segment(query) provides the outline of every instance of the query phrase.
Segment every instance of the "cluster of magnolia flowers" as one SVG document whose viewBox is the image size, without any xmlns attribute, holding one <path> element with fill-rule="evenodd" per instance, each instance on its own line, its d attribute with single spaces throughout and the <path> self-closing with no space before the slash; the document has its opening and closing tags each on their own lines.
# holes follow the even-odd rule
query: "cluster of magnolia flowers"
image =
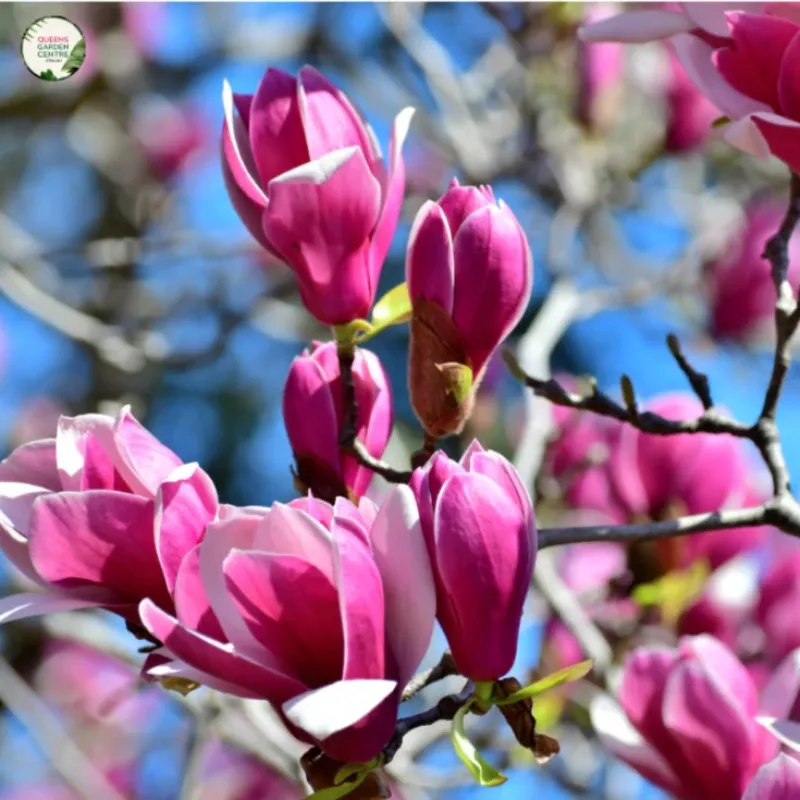
<svg viewBox="0 0 800 800">
<path fill-rule="evenodd" d="M 0 464 L 0 549 L 35 589 L 0 600 L 0 622 L 64 609 L 103 608 L 124 618 L 131 632 L 148 643 L 142 674 L 173 688 L 207 687 L 240 697 L 268 700 L 294 735 L 344 766 L 320 797 L 337 798 L 356 788 L 393 751 L 402 696 L 429 647 L 435 619 L 445 632 L 455 669 L 472 683 L 452 725 L 455 748 L 482 786 L 504 780 L 467 742 L 464 714 L 519 703 L 525 710 L 542 689 L 586 674 L 592 664 L 565 659 L 562 672 L 530 687 L 498 688 L 515 661 L 523 609 L 536 559 L 536 525 L 531 497 L 508 459 L 473 442 L 458 463 L 434 448 L 439 439 L 462 431 L 490 358 L 516 325 L 531 298 L 532 260 L 525 234 L 511 210 L 487 188 L 452 184 L 440 199 L 419 209 L 407 242 L 406 281 L 377 300 L 378 282 L 398 221 L 406 184 L 401 148 L 413 114 L 402 110 L 393 125 L 388 159 L 384 160 L 371 129 L 348 98 L 316 70 L 305 66 L 297 78 L 270 68 L 252 96 L 223 91 L 222 165 L 228 193 L 243 223 L 267 253 L 292 268 L 307 312 L 333 329 L 333 341 L 316 344 L 293 362 L 285 382 L 283 408 L 300 497 L 284 505 L 238 507 L 220 503 L 213 482 L 198 464 L 185 464 L 123 409 L 114 418 L 97 414 L 61 418 L 54 438 L 22 445 Z M 726 642 L 713 639 L 697 620 L 676 649 L 638 649 L 626 660 L 618 707 L 593 708 L 594 727 L 616 755 L 680 798 L 770 800 L 800 791 L 800 766 L 777 753 L 779 742 L 756 718 L 764 717 L 785 741 L 791 741 L 800 658 L 789 650 L 759 699 L 755 680 Z M 704 6 L 676 11 L 647 10 L 605 20 L 583 31 L 584 39 L 675 37 L 675 51 L 688 73 L 729 118 L 725 136 L 741 147 L 800 166 L 793 137 L 798 125 L 794 63 L 800 26 L 772 3 L 760 14 L 724 14 Z M 631 429 L 568 414 L 556 418 L 562 434 L 546 468 L 566 486 L 568 503 L 613 523 L 717 510 L 759 498 L 736 442 L 713 436 L 650 437 Z M 392 429 L 392 396 L 378 356 L 361 347 L 388 326 L 407 322 L 410 328 L 408 392 L 426 438 L 409 472 L 376 503 L 370 489 Z M 727 532 L 686 538 L 659 555 L 668 572 L 704 558 L 714 567 L 725 564 L 764 532 Z M 656 401 L 664 417 L 696 416 L 690 401 L 672 397 Z M 607 579 L 618 570 L 621 554 L 612 547 L 599 562 Z"/>
</svg>

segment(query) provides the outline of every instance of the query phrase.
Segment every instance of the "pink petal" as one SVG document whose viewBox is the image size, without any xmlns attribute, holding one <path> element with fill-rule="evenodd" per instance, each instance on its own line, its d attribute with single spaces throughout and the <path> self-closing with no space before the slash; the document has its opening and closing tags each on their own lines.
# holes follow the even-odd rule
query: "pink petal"
<svg viewBox="0 0 800 800">
<path fill-rule="evenodd" d="M 106 601 L 111 599 L 111 595 L 95 591 L 93 596 L 84 589 L 71 591 L 67 590 L 57 593 L 29 592 L 12 595 L 0 599 L 0 624 L 18 620 L 51 613 L 89 608 L 104 605 Z"/>
<path fill-rule="evenodd" d="M 199 560 L 200 577 L 211 607 L 227 639 L 235 646 L 237 652 L 255 661 L 273 666 L 277 663 L 273 655 L 256 640 L 243 620 L 233 599 L 228 592 L 223 569 L 224 561 L 233 550 L 252 550 L 258 528 L 269 512 L 249 513 L 240 510 L 235 514 L 226 511 L 226 519 L 210 523 L 200 547 Z"/>
<path fill-rule="evenodd" d="M 742 151 L 758 158 L 765 159 L 770 156 L 770 149 L 766 140 L 755 123 L 754 117 L 750 115 L 726 125 L 722 130 L 722 136 L 725 141 Z"/>
<path fill-rule="evenodd" d="M 789 800 L 796 797 L 800 797 L 800 763 L 784 754 L 779 754 L 774 760 L 762 766 L 747 788 L 741 800 Z"/>
<path fill-rule="evenodd" d="M 339 610 L 344 638 L 344 668 L 341 676 L 346 680 L 372 678 L 381 678 L 386 675 L 385 649 L 384 595 L 381 577 L 359 524 L 350 518 L 335 515 L 332 527 L 335 575 L 339 599 Z"/>
<path fill-rule="evenodd" d="M 632 767 L 647 780 L 664 789 L 677 797 L 682 797 L 684 788 L 681 780 L 667 761 L 651 746 L 647 743 L 630 723 L 620 708 L 608 695 L 600 694 L 591 702 L 590 709 L 592 725 L 602 744 L 614 755 Z"/>
<path fill-rule="evenodd" d="M 435 507 L 436 562 L 440 579 L 457 612 L 458 620 L 440 618 L 456 661 L 462 673 L 475 680 L 490 680 L 504 676 L 514 663 L 524 601 L 530 584 L 533 566 L 529 524 L 523 511 L 490 479 L 478 474 L 457 474 L 449 479 L 442 490 Z"/>
<path fill-rule="evenodd" d="M 727 116 L 734 120 L 753 112 L 770 110 L 769 106 L 744 94 L 733 87 L 719 73 L 712 61 L 714 48 L 695 36 L 682 33 L 671 40 L 675 52 L 688 76 L 702 93 Z"/>
<path fill-rule="evenodd" d="M 785 116 L 795 120 L 800 119 L 800 77 L 800 28 L 794 37 L 785 51 L 781 64 L 778 82 L 778 91 L 780 102 L 780 107 Z"/>
<path fill-rule="evenodd" d="M 731 7 L 727 4 L 713 2 L 685 2 L 680 4 L 684 13 L 694 25 L 715 36 L 728 39 L 731 35 L 730 28 L 725 13 Z M 756 6 L 762 5 L 756 3 L 745 4 L 743 5 Z M 739 9 L 743 6 L 735 6 Z"/>
<path fill-rule="evenodd" d="M 292 555 L 309 562 L 334 583 L 333 549 L 331 533 L 311 514 L 307 514 L 297 508 L 275 503 L 258 528 L 252 549 L 258 549 L 281 555 Z"/>
<path fill-rule="evenodd" d="M 784 56 L 790 43 L 799 30 L 794 23 L 776 17 L 736 12 L 729 12 L 727 16 L 732 25 L 732 36 L 736 46 L 716 51 L 713 59 L 720 74 L 733 88 L 748 96 L 764 103 L 772 110 L 779 111 L 778 81 Z"/>
<path fill-rule="evenodd" d="M 218 503 L 216 490 L 210 478 L 197 464 L 187 464 L 178 468 L 160 486 L 157 497 L 155 527 L 156 547 L 168 589 L 172 592 L 179 569 L 187 553 L 202 540 L 207 525 L 215 516 Z"/>
<path fill-rule="evenodd" d="M 145 495 L 154 497 L 161 483 L 178 467 L 182 466 L 182 460 L 141 425 L 130 413 L 130 408 L 126 406 L 121 411 L 114 425 L 114 444 L 116 448 L 116 463 L 123 478 L 133 491 Z"/>
<path fill-rule="evenodd" d="M 626 12 L 579 28 L 578 35 L 581 40 L 587 42 L 600 42 L 613 41 L 633 43 L 641 43 L 670 37 L 691 30 L 694 26 L 693 21 L 683 14 L 671 11 L 653 10 L 641 10 L 643 11 Z"/>
<path fill-rule="evenodd" d="M 489 187 L 461 186 L 454 177 L 449 187 L 437 203 L 446 219 L 453 238 L 467 218 L 475 211 L 490 205 L 495 205 L 494 198 Z M 488 188 L 489 194 L 484 190 Z"/>
<path fill-rule="evenodd" d="M 729 693 L 723 690 L 720 682 L 713 680 L 699 663 L 684 662 L 676 666 L 669 676 L 664 696 L 664 725 L 675 735 L 675 742 L 690 765 L 697 781 L 697 787 L 706 786 L 707 796 L 740 797 L 750 773 L 750 756 L 754 738 L 754 727 L 739 705 L 731 701 Z"/>
<path fill-rule="evenodd" d="M 298 81 L 290 75 L 271 66 L 263 77 L 252 99 L 249 118 L 246 123 L 249 136 L 250 149 L 258 171 L 251 174 L 259 176 L 261 185 L 265 186 L 275 177 L 311 160 L 306 140 L 298 95 Z"/>
<path fill-rule="evenodd" d="M 48 439 L 31 442 L 15 449 L 7 458 L 0 462 L 0 481 L 26 483 L 55 491 L 62 490 L 60 475 L 56 463 L 56 444 L 55 439 Z"/>
<path fill-rule="evenodd" d="M 222 168 L 225 185 L 234 208 L 252 236 L 266 249 L 277 257 L 263 230 L 262 221 L 263 211 L 267 202 L 266 196 L 255 179 L 257 172 L 249 144 L 247 130 L 241 118 L 235 115 L 236 102 L 234 94 L 226 80 L 223 89 L 223 105 L 225 113 L 225 120 L 222 133 Z"/>
<path fill-rule="evenodd" d="M 389 251 L 402 208 L 405 188 L 406 171 L 402 155 L 402 148 L 415 110 L 409 107 L 402 110 L 395 118 L 392 129 L 389 150 L 389 162 L 388 177 L 382 192 L 382 204 L 379 218 L 373 234 L 371 250 L 372 280 L 373 285 L 377 286 L 381 270 Z"/>
<path fill-rule="evenodd" d="M 32 486 L 22 483 L 0 482 L 0 549 L 16 568 L 33 581 L 38 583 L 42 580 L 31 563 L 27 538 L 32 507 L 35 499 L 51 492 L 38 486 Z"/>
<path fill-rule="evenodd" d="M 298 696 L 284 705 L 282 710 L 292 724 L 305 731 L 316 740 L 322 741 L 355 726 L 387 700 L 396 689 L 395 681 L 379 680 L 343 680 Z M 342 760 L 360 762 L 370 760 L 371 756 L 349 749 Z M 388 737 L 383 741 L 373 739 L 371 746 L 376 755 L 388 742 Z M 325 746 L 326 752 L 330 753 L 329 747 Z"/>
<path fill-rule="evenodd" d="M 307 686 L 314 687 L 333 682 L 342 676 L 344 645 L 338 607 L 338 595 L 335 587 L 320 571 L 306 561 L 293 556 L 278 556 L 270 553 L 233 551 L 227 558 L 224 567 L 226 586 L 241 615 L 254 637 L 279 660 L 283 671 Z"/>
<path fill-rule="evenodd" d="M 108 491 L 95 491 L 82 493 L 65 492 L 37 498 L 32 511 L 29 535 L 31 561 L 39 574 L 49 582 L 66 587 L 87 584 L 106 587 L 116 595 L 119 603 L 135 603 L 147 595 L 167 609 L 173 606 L 156 556 L 154 537 L 154 503 L 145 498 Z"/>
<path fill-rule="evenodd" d="M 275 179 L 269 185 L 270 202 L 264 216 L 264 228 L 269 239 L 296 273 L 303 302 L 319 321 L 332 326 L 367 316 L 374 300 L 376 287 L 372 279 L 370 269 L 369 239 L 378 217 L 381 190 L 359 149 L 337 150 Z"/>
<path fill-rule="evenodd" d="M 753 121 L 766 141 L 772 154 L 789 166 L 792 171 L 800 173 L 800 149 L 798 145 L 800 138 L 800 123 L 777 115 L 764 113 L 753 114 Z"/>
<path fill-rule="evenodd" d="M 185 627 L 173 617 L 159 608 L 148 598 L 140 603 L 139 612 L 142 623 L 151 634 L 181 660 L 207 674 L 220 677 L 232 687 L 238 687 L 240 696 L 251 697 L 262 697 L 273 703 L 281 704 L 306 689 L 295 680 L 235 653 L 230 645 L 224 645 Z"/>
<path fill-rule="evenodd" d="M 463 336 L 476 376 L 480 373 L 492 352 L 511 332 L 526 309 L 532 287 L 532 256 L 526 237 L 515 217 L 507 208 L 490 205 L 473 213 L 460 228 L 454 240 L 455 272 L 455 290 L 452 319 Z"/>
<path fill-rule="evenodd" d="M 357 421 L 357 435 L 371 455 L 378 459 L 382 458 L 391 434 L 393 422 L 393 408 L 391 386 L 387 375 L 377 356 L 370 351 L 359 349 L 356 353 L 353 369 L 358 414 Z M 358 464 L 353 457 L 347 456 L 344 460 L 344 475 L 346 484 L 358 498 L 366 492 L 373 477 L 371 470 Z"/>
<path fill-rule="evenodd" d="M 454 287 L 454 263 L 453 244 L 449 226 L 441 208 L 431 201 L 426 201 L 417 213 L 409 235 L 406 262 L 406 278 L 410 295 L 412 300 L 423 299 L 438 303 L 448 314 L 452 314 Z"/>
<path fill-rule="evenodd" d="M 163 647 L 149 655 L 142 668 L 142 674 L 145 679 L 156 680 L 171 677 L 179 677 L 199 684 L 219 692 L 249 699 L 262 699 L 258 691 L 248 690 L 217 676 L 203 671 L 175 659 L 164 660 L 169 651 Z M 153 658 L 156 654 L 160 654 L 157 658 Z"/>
<path fill-rule="evenodd" d="M 61 485 L 68 491 L 79 491 L 84 489 L 84 470 L 86 462 L 87 441 L 92 440 L 100 447 L 99 451 L 93 446 L 90 456 L 92 463 L 91 471 L 96 481 L 100 475 L 113 471 L 112 445 L 114 420 L 109 416 L 97 414 L 84 414 L 73 418 L 62 416 L 59 421 L 56 439 L 56 456 Z M 99 462 L 104 453 L 107 466 L 102 467 Z"/>
<path fill-rule="evenodd" d="M 369 164 L 373 156 L 373 146 L 366 129 L 360 117 L 345 94 L 313 67 L 305 66 L 299 72 L 299 101 L 308 148 L 309 158 L 304 160 L 316 160 L 333 151 L 354 146 L 358 147 Z"/>
<path fill-rule="evenodd" d="M 695 636 L 681 639 L 679 651 L 683 655 L 690 655 L 702 665 L 708 674 L 713 676 L 721 690 L 727 693 L 730 702 L 739 705 L 748 717 L 754 716 L 758 707 L 758 699 L 755 686 L 748 671 L 733 652 L 721 642 L 708 635 Z"/>
<path fill-rule="evenodd" d="M 317 361 L 312 357 L 304 355 L 295 359 L 290 367 L 283 393 L 283 413 L 286 430 L 293 452 L 297 455 L 313 455 L 338 473 L 341 468 L 340 448 L 338 438 L 339 424 L 328 377 Z"/>
<path fill-rule="evenodd" d="M 174 588 L 174 601 L 178 620 L 187 627 L 217 641 L 226 642 L 227 638 L 212 609 L 202 579 L 200 569 L 200 553 L 201 545 L 197 545 L 186 554 L 178 572 Z"/>
<path fill-rule="evenodd" d="M 435 587 L 427 549 L 419 521 L 419 514 L 412 491 L 406 486 L 398 485 L 393 488 L 381 506 L 370 533 L 373 556 L 381 575 L 384 595 L 385 623 L 388 644 L 397 665 L 399 685 L 404 686 L 414 674 L 426 652 L 432 636 L 436 605 Z M 410 586 L 414 587 L 412 592 L 407 591 Z"/>
</svg>

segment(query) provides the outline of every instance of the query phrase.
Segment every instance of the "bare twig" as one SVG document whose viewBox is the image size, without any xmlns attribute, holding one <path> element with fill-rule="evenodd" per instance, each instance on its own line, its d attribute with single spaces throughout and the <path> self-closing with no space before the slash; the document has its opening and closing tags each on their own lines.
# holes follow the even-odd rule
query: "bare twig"
<svg viewBox="0 0 800 800">
<path fill-rule="evenodd" d="M 406 484 L 411 480 L 412 471 L 407 471 L 397 470 L 379 459 L 374 458 L 359 439 L 355 439 L 344 448 L 363 466 L 368 468 L 391 483 L 402 483 Z"/>
<path fill-rule="evenodd" d="M 445 696 L 438 701 L 436 705 L 418 714 L 399 720 L 396 727 L 394 737 L 384 750 L 387 762 L 391 760 L 402 744 L 403 737 L 416 728 L 432 725 L 440 720 L 452 720 L 461 707 L 467 702 L 472 695 L 474 687 L 470 681 L 463 688 L 459 693 Z"/>
<path fill-rule="evenodd" d="M 667 336 L 667 345 L 676 362 L 687 378 L 694 392 L 700 400 L 703 406 L 706 411 L 710 410 L 714 405 L 710 390 L 708 378 L 705 374 L 699 372 L 692 367 L 683 353 L 678 337 L 672 333 Z"/>
<path fill-rule="evenodd" d="M 457 675 L 458 671 L 452 656 L 449 652 L 445 652 L 438 663 L 429 669 L 415 676 L 407 685 L 402 695 L 402 701 L 407 701 L 413 698 L 421 691 L 434 683 L 447 677 Z"/>
</svg>

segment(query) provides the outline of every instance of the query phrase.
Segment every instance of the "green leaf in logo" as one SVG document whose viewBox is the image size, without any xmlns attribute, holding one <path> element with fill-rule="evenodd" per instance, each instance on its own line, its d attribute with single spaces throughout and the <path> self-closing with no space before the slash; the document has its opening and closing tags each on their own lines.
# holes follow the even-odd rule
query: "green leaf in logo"
<svg viewBox="0 0 800 800">
<path fill-rule="evenodd" d="M 81 38 L 71 51 L 65 63 L 62 67 L 62 72 L 72 75 L 81 67 L 84 62 L 86 55 L 86 43 L 84 38 Z"/>
<path fill-rule="evenodd" d="M 56 81 L 61 80 L 51 71 L 53 70 L 48 69 L 40 74 L 39 77 L 43 80 L 52 81 Z"/>
</svg>

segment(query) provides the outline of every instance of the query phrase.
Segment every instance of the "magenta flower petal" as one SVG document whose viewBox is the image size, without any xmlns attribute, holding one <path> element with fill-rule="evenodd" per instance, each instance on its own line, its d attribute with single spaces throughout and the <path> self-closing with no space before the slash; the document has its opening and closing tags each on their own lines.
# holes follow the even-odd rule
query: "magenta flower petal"
<svg viewBox="0 0 800 800">
<path fill-rule="evenodd" d="M 48 592 L 30 592 L 20 593 L 0 598 L 0 624 L 56 612 L 75 610 L 100 606 L 113 599 L 113 594 L 99 590 L 89 590 L 83 589 L 65 590 L 60 593 Z"/>
<path fill-rule="evenodd" d="M 304 65 L 299 74 L 301 112 L 308 144 L 309 157 L 305 161 L 317 159 L 333 151 L 355 146 L 363 153 L 372 172 L 370 155 L 374 153 L 372 142 L 366 129 L 359 115 L 345 94 L 313 67 Z"/>
<path fill-rule="evenodd" d="M 34 568 L 30 558 L 27 536 L 33 504 L 37 498 L 51 493 L 49 491 L 37 486 L 32 486 L 22 483 L 0 482 L 0 550 L 20 572 L 37 583 L 41 582 L 41 578 Z"/>
<path fill-rule="evenodd" d="M 229 685 L 237 687 L 239 696 L 267 698 L 272 703 L 280 704 L 304 691 L 305 687 L 295 679 L 265 667 L 234 652 L 232 648 L 185 627 L 173 617 L 159 608 L 148 598 L 140 603 L 139 612 L 142 623 L 155 638 L 160 641 L 177 657 L 191 666 L 211 675 L 224 675 Z"/>
<path fill-rule="evenodd" d="M 200 542 L 208 524 L 215 516 L 218 503 L 216 489 L 207 474 L 196 464 L 187 464 L 178 468 L 160 486 L 157 497 L 155 527 L 156 549 L 169 591 L 174 589 L 176 577 L 186 554 Z"/>
<path fill-rule="evenodd" d="M 227 638 L 212 609 L 202 579 L 200 569 L 200 553 L 201 545 L 197 545 L 185 555 L 177 574 L 174 589 L 174 601 L 178 620 L 184 625 L 220 642 L 226 642 Z"/>
<path fill-rule="evenodd" d="M 56 445 L 55 438 L 31 442 L 21 446 L 0 463 L 0 482 L 9 482 L 26 483 L 55 491 L 59 491 L 63 488 L 56 462 Z"/>
<path fill-rule="evenodd" d="M 453 476 L 446 483 L 437 502 L 435 514 L 436 562 L 442 584 L 452 599 L 452 606 L 459 618 L 457 628 L 447 620 L 441 620 L 459 670 L 475 680 L 490 680 L 505 675 L 511 667 L 515 657 L 524 601 L 530 583 L 533 566 L 529 524 L 520 508 L 491 480 L 481 475 L 466 474 Z M 496 536 L 495 531 L 503 531 L 503 537 Z"/>
<path fill-rule="evenodd" d="M 453 321 L 464 337 L 474 372 L 479 374 L 493 351 L 511 332 L 527 306 L 532 288 L 531 252 L 525 235 L 516 219 L 507 207 L 490 205 L 471 214 L 459 229 L 454 239 L 455 269 L 455 291 L 453 307 Z"/>
<path fill-rule="evenodd" d="M 795 797 L 800 797 L 800 764 L 794 759 L 784 754 L 780 754 L 773 760 L 761 767 L 755 777 L 748 786 L 741 800 L 789 800 Z"/>
<path fill-rule="evenodd" d="M 427 549 L 419 522 L 419 514 L 412 491 L 406 486 L 399 485 L 394 487 L 383 503 L 372 527 L 370 539 L 375 562 L 382 576 L 386 619 L 386 634 L 389 647 L 397 664 L 399 685 L 405 686 L 426 653 L 432 636 L 436 607 L 435 587 Z"/>
<path fill-rule="evenodd" d="M 249 116 L 246 125 L 249 136 L 249 143 L 261 185 L 266 186 L 273 178 L 310 160 L 301 112 L 298 82 L 294 77 L 278 69 L 270 67 L 264 75 L 252 99 Z"/>
<path fill-rule="evenodd" d="M 165 608 L 172 608 L 172 603 L 155 553 L 154 530 L 154 503 L 146 498 L 107 491 L 95 491 L 82 493 L 65 492 L 40 497 L 33 506 L 29 534 L 31 560 L 37 572 L 48 582 L 65 587 L 73 587 L 83 584 L 107 587 L 116 594 L 120 603 L 137 603 L 144 593 Z"/>
<path fill-rule="evenodd" d="M 322 573 L 306 561 L 292 556 L 277 556 L 269 553 L 233 551 L 225 561 L 224 569 L 227 588 L 245 622 L 256 639 L 277 658 L 285 673 L 307 686 L 317 686 L 335 681 L 341 676 L 344 653 L 341 625 L 337 611 L 337 590 Z M 302 586 L 304 590 L 298 594 L 296 586 Z M 315 631 L 314 636 L 309 636 L 309 630 Z"/>
<path fill-rule="evenodd" d="M 345 680 L 355 679 L 380 678 L 386 674 L 385 657 L 384 594 L 381 576 L 364 535 L 363 528 L 352 519 L 335 513 L 332 528 L 336 582 L 339 598 L 339 610 L 344 638 L 344 664 L 342 676 Z"/>
<path fill-rule="evenodd" d="M 342 324 L 368 315 L 373 302 L 376 288 L 371 279 L 369 237 L 377 221 L 380 204 L 380 186 L 370 172 L 361 150 L 351 148 L 332 152 L 315 161 L 273 179 L 269 186 L 270 202 L 264 216 L 264 229 L 269 239 L 296 273 L 303 301 L 315 317 L 326 324 Z"/>
<path fill-rule="evenodd" d="M 678 665 L 669 676 L 664 696 L 664 723 L 675 737 L 675 741 L 683 756 L 691 765 L 694 777 L 693 785 L 698 789 L 704 784 L 709 797 L 716 793 L 722 797 L 740 797 L 745 787 L 746 770 L 740 767 L 742 755 L 750 752 L 753 744 L 753 726 L 741 707 L 733 701 L 721 682 L 709 679 L 709 675 L 699 663 L 686 662 Z"/>
<path fill-rule="evenodd" d="M 432 201 L 426 201 L 415 218 L 408 240 L 406 266 L 406 278 L 411 300 L 422 299 L 438 303 L 448 314 L 452 314 L 454 290 L 454 260 L 452 234 L 442 208 Z"/>
</svg>

